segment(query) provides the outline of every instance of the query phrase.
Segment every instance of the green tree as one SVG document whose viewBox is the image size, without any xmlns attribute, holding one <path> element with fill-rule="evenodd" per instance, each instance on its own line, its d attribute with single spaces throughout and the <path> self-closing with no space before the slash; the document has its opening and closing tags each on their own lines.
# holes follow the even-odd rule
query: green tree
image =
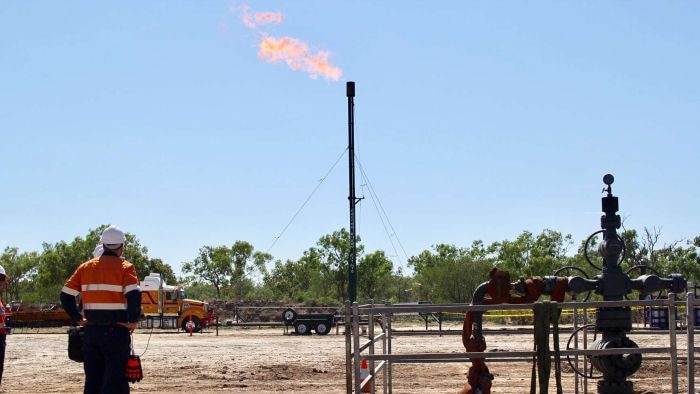
<svg viewBox="0 0 700 394">
<path fill-rule="evenodd" d="M 686 240 L 683 246 L 676 243 L 658 250 L 658 255 L 659 265 L 664 267 L 664 271 L 667 275 L 671 273 L 677 273 L 682 275 L 689 281 L 697 285 L 700 284 L 700 235 L 691 240 Z"/>
<path fill-rule="evenodd" d="M 37 298 L 44 302 L 58 302 L 60 291 L 66 281 L 74 272 L 79 265 L 93 258 L 93 252 L 95 247 L 99 242 L 100 235 L 107 225 L 103 225 L 95 229 L 89 230 L 85 237 L 75 237 L 71 242 L 61 241 L 54 244 L 43 243 L 43 250 L 38 257 L 37 273 L 35 278 Z M 125 233 L 127 239 L 122 257 L 135 265 L 138 277 L 142 279 L 150 272 L 155 269 L 162 271 L 167 280 L 175 281 L 175 277 L 170 266 L 157 259 L 151 260 L 147 255 L 148 249 L 141 245 L 135 234 Z"/>
<path fill-rule="evenodd" d="M 312 258 L 302 258 L 297 261 L 288 260 L 284 265 L 281 261 L 277 261 L 269 276 L 265 279 L 265 286 L 271 289 L 274 295 L 279 301 L 286 302 L 305 302 L 321 298 L 325 295 L 315 293 L 314 288 L 314 283 L 319 281 L 318 261 Z"/>
<path fill-rule="evenodd" d="M 338 303 L 336 288 L 333 281 L 333 277 L 329 275 L 327 270 L 322 261 L 322 255 L 318 249 L 313 247 L 304 252 L 302 257 L 298 261 L 300 265 L 297 276 L 306 276 L 303 279 L 304 286 L 298 296 L 298 300 L 310 304 L 314 303 L 326 305 Z"/>
<path fill-rule="evenodd" d="M 567 259 L 567 265 L 575 267 L 584 272 L 586 277 L 591 278 L 599 274 L 600 270 L 589 264 L 584 255 L 585 244 L 586 240 L 582 240 L 575 254 Z M 599 257 L 597 249 L 598 243 L 594 238 L 588 245 L 588 255 L 592 263 L 602 268 L 602 259 Z M 582 276 L 576 271 L 572 271 L 565 274 L 576 276 Z"/>
<path fill-rule="evenodd" d="M 160 273 L 165 280 L 166 283 L 170 284 L 174 284 L 178 283 L 177 278 L 172 268 L 169 264 L 164 263 L 161 259 L 157 258 L 148 258 L 141 264 L 141 270 L 144 274 L 139 274 L 137 269 L 137 274 L 142 281 L 144 277 L 151 273 Z"/>
<path fill-rule="evenodd" d="M 536 237 L 532 247 L 530 263 L 530 271 L 523 274 L 527 276 L 540 276 L 551 275 L 558 269 L 567 265 L 569 260 L 567 253 L 573 244 L 572 235 L 564 235 L 559 232 L 546 229 Z"/>
<path fill-rule="evenodd" d="M 517 276 L 525 274 L 530 271 L 530 261 L 531 253 L 534 243 L 534 239 L 533 234 L 529 231 L 523 231 L 514 241 L 504 240 L 497 244 L 498 252 L 498 264 L 500 269 L 508 271 L 511 275 L 511 278 L 517 278 Z"/>
<path fill-rule="evenodd" d="M 660 238 L 661 232 L 660 228 L 655 227 L 651 228 L 644 227 L 644 231 L 641 235 L 635 230 L 630 230 L 624 229 L 620 234 L 625 246 L 624 253 L 625 259 L 621 264 L 621 268 L 626 271 L 635 266 L 647 266 L 656 270 L 660 273 L 666 270 L 665 264 L 665 260 L 659 260 L 659 247 L 658 243 Z M 638 275 L 642 273 L 640 269 L 630 273 L 633 275 Z"/>
<path fill-rule="evenodd" d="M 391 275 L 389 293 L 390 294 L 389 298 L 390 302 L 395 303 L 409 302 L 413 300 L 418 301 L 418 299 L 414 299 L 415 285 L 415 281 L 413 275 L 409 275 L 404 273 L 403 267 L 400 267 L 393 273 Z"/>
<path fill-rule="evenodd" d="M 546 229 L 536 237 L 529 231 L 524 231 L 513 241 L 504 240 L 496 245 L 498 252 L 498 264 L 501 269 L 509 271 L 511 278 L 552 275 L 557 269 L 566 266 L 570 260 L 566 254 L 573 243 L 571 235 L 564 235 L 555 231 Z"/>
<path fill-rule="evenodd" d="M 18 300 L 22 300 L 25 295 L 31 295 L 34 289 L 33 282 L 33 278 L 36 274 L 39 263 L 39 257 L 37 252 L 19 253 L 17 247 L 7 247 L 0 257 L 0 264 L 5 270 L 8 280 L 4 289 L 6 296 L 3 298 L 7 301 Z"/>
<path fill-rule="evenodd" d="M 262 278 L 267 274 L 266 265 L 273 257 L 267 253 L 255 251 L 253 245 L 245 241 L 236 241 L 230 249 L 230 255 L 232 266 L 232 274 L 230 280 L 230 284 L 233 290 L 236 299 L 243 299 L 250 292 L 254 289 L 256 284 L 253 278 Z"/>
<path fill-rule="evenodd" d="M 44 302 L 58 302 L 60 292 L 67 279 L 71 276 L 80 264 L 92 258 L 92 253 L 96 243 L 77 236 L 71 243 L 60 241 L 54 244 L 44 243 L 42 252 L 39 257 L 38 273 L 36 277 L 38 298 Z"/>
<path fill-rule="evenodd" d="M 488 272 L 492 267 L 494 262 L 493 253 L 494 247 L 485 248 L 482 241 L 475 241 L 470 248 L 459 248 L 453 245 L 441 244 L 433 246 L 435 253 L 425 250 L 418 255 L 409 259 L 409 265 L 413 267 L 416 273 L 416 284 L 419 296 L 423 300 L 441 303 L 463 303 L 471 301 L 473 293 L 477 286 L 488 279 Z"/>
<path fill-rule="evenodd" d="M 348 298 L 348 265 L 351 247 L 351 241 L 349 232 L 343 227 L 341 230 L 333 232 L 332 234 L 321 237 L 317 243 L 318 248 L 316 249 L 320 258 L 320 267 L 322 271 L 322 275 L 333 285 L 336 291 L 336 300 L 342 302 Z M 356 236 L 356 258 L 358 262 L 365 248 L 360 244 L 360 237 Z"/>
<path fill-rule="evenodd" d="M 189 282 L 197 282 L 201 281 L 212 285 L 216 292 L 216 298 L 221 299 L 222 288 L 225 284 L 229 283 L 229 279 L 233 273 L 230 257 L 230 249 L 225 246 L 212 247 L 210 246 L 203 246 L 199 251 L 199 255 L 191 262 L 185 262 L 182 267 L 183 273 L 190 273 L 194 276 L 189 278 Z"/>
<path fill-rule="evenodd" d="M 625 270 L 636 265 L 649 264 L 648 251 L 640 242 L 637 231 L 632 229 L 628 230 L 624 229 L 620 233 L 620 237 L 621 237 L 625 246 L 625 261 L 621 267 Z M 588 251 L 595 253 L 595 256 L 599 256 L 597 249 L 596 251 Z M 600 262 L 596 262 L 596 265 L 602 266 L 602 259 Z M 601 257 L 595 257 L 600 261 Z"/>
<path fill-rule="evenodd" d="M 358 263 L 358 287 L 359 293 L 365 296 L 367 300 L 378 300 L 383 299 L 387 301 L 390 297 L 388 285 L 390 281 L 393 268 L 392 262 L 388 259 L 383 251 L 375 251 L 373 253 L 363 256 Z"/>
<path fill-rule="evenodd" d="M 166 282 L 172 284 L 176 283 L 176 278 L 171 267 L 163 262 L 159 259 L 151 259 L 148 255 L 148 248 L 140 243 L 140 242 L 134 234 L 126 233 L 126 240 L 122 257 L 134 265 L 138 276 L 139 280 L 143 280 L 149 273 L 161 273 Z M 99 232 L 101 235 L 102 229 Z"/>
<path fill-rule="evenodd" d="M 256 287 L 252 277 L 259 276 L 264 279 L 267 274 L 266 265 L 273 257 L 269 254 L 255 251 L 253 245 L 244 241 L 236 241 L 231 247 L 223 246 L 212 247 L 206 246 L 200 248 L 198 256 L 191 262 L 185 262 L 182 267 L 183 273 L 193 274 L 183 279 L 192 286 L 200 282 L 213 285 L 218 299 L 229 294 L 237 300 L 241 300 Z"/>
</svg>

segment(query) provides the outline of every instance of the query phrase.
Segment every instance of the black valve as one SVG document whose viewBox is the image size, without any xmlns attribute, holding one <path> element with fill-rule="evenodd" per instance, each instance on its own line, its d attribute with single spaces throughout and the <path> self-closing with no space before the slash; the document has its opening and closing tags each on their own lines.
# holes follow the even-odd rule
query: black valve
<svg viewBox="0 0 700 394">
<path fill-rule="evenodd" d="M 614 177 L 610 174 L 606 174 L 603 179 L 604 183 L 608 186 L 602 190 L 608 194 L 602 198 L 602 210 L 604 214 L 601 218 L 601 228 L 606 229 L 617 229 L 621 227 L 621 220 L 620 216 L 616 214 L 619 209 L 619 205 L 618 198 L 612 195 L 612 190 L 611 186 L 614 181 Z"/>
<path fill-rule="evenodd" d="M 643 296 L 666 289 L 674 293 L 682 293 L 688 284 L 682 275 L 673 274 L 668 278 L 661 277 L 649 266 L 636 266 L 623 273 L 620 266 L 625 259 L 626 253 L 624 239 L 616 232 L 621 226 L 618 197 L 612 195 L 612 185 L 615 177 L 607 173 L 603 178 L 604 185 L 602 203 L 601 229 L 590 235 L 583 246 L 584 257 L 591 266 L 603 272 L 591 279 L 578 276 L 568 277 L 568 293 L 576 294 L 586 291 L 592 291 L 603 296 L 603 301 L 619 301 L 626 297 L 631 291 L 636 290 Z M 641 354 L 634 353 L 627 355 L 599 355 L 591 356 L 591 364 L 603 374 L 603 380 L 598 381 L 598 394 L 633 394 L 633 384 L 625 379 L 639 369 L 642 359 Z M 602 338 L 595 341 L 592 347 L 597 350 L 604 350 L 614 348 L 637 348 L 636 344 L 627 337 L 625 333 L 632 330 L 631 308 L 627 307 L 616 307 L 602 306 L 596 309 L 595 329 L 602 332 Z M 602 233 L 602 239 L 597 250 L 603 259 L 603 265 L 599 266 L 593 263 L 587 255 L 592 239 Z M 632 280 L 629 272 L 638 268 L 643 275 Z M 545 281 L 545 289 L 551 288 L 552 284 Z M 656 274 L 647 274 L 647 269 Z"/>
<path fill-rule="evenodd" d="M 671 284 L 670 291 L 674 293 L 681 293 L 687 290 L 687 280 L 680 274 L 675 274 L 675 273 L 670 275 L 672 283 Z"/>
</svg>

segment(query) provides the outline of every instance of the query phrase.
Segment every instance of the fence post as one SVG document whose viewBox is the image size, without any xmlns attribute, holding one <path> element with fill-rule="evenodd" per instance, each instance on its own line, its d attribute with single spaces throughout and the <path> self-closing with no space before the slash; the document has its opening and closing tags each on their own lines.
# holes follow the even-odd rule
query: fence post
<svg viewBox="0 0 700 394">
<path fill-rule="evenodd" d="M 344 305 L 345 307 L 345 315 L 344 319 L 345 333 L 346 359 L 346 393 L 351 394 L 353 390 L 353 386 L 352 349 L 351 334 L 352 330 L 351 325 L 351 320 L 350 305 L 349 301 L 345 301 Z"/>
<path fill-rule="evenodd" d="M 668 293 L 668 325 L 671 349 L 670 350 L 671 376 L 672 393 L 678 393 L 678 376 L 677 355 L 676 320 L 676 311 L 675 300 L 676 298 L 674 293 Z"/>
<path fill-rule="evenodd" d="M 687 323 L 687 359 L 688 393 L 695 393 L 694 382 L 695 378 L 694 369 L 694 334 L 696 321 L 695 316 L 696 311 L 695 308 L 695 297 L 693 292 L 687 292 L 687 297 L 686 301 L 687 309 L 687 317 L 686 315 Z"/>
<path fill-rule="evenodd" d="M 374 333 L 375 319 L 375 315 L 374 308 L 375 306 L 373 298 L 370 301 L 370 312 L 368 315 L 368 336 L 370 344 L 369 349 L 369 355 L 375 355 L 375 337 Z M 375 362 L 372 358 L 369 361 L 369 374 L 371 375 L 371 379 L 368 385 L 370 385 L 370 392 L 374 393 L 374 386 L 376 381 L 375 376 Z M 364 387 L 365 392 L 367 392 L 367 386 Z"/>
<path fill-rule="evenodd" d="M 353 360 L 354 380 L 355 392 L 358 393 L 361 391 L 360 385 L 361 381 L 359 372 L 360 368 L 360 359 L 361 355 L 360 348 L 360 315 L 358 303 L 356 301 L 352 303 L 352 324 L 353 346 Z"/>
</svg>

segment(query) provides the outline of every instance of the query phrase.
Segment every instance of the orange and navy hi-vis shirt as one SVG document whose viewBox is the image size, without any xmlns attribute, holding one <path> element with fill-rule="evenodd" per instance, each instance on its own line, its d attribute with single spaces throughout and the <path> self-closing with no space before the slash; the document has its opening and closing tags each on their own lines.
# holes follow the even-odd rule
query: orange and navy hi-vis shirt
<svg viewBox="0 0 700 394">
<path fill-rule="evenodd" d="M 81 295 L 83 313 L 89 324 L 110 324 L 132 322 L 137 322 L 140 316 L 141 300 L 141 294 L 139 284 L 134 265 L 112 253 L 106 253 L 101 256 L 81 264 L 68 280 L 62 290 L 61 299 L 64 308 L 73 319 L 78 321 L 80 316 L 75 303 L 76 296 Z"/>
<path fill-rule="evenodd" d="M 3 304 L 1 298 L 0 301 L 0 335 L 2 334 L 6 334 L 7 332 L 7 328 L 6 324 L 7 312 L 5 307 Z"/>
</svg>

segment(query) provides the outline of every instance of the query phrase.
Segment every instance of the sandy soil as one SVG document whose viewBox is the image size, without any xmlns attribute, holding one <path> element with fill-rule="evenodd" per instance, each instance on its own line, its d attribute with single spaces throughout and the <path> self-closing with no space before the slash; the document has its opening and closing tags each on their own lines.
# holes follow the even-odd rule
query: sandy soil
<svg viewBox="0 0 700 394">
<path fill-rule="evenodd" d="M 334 332 L 326 336 L 311 335 L 307 336 L 285 335 L 282 328 L 221 328 L 217 336 L 213 328 L 192 336 L 172 330 L 149 334 L 150 330 L 139 330 L 133 335 L 137 354 L 142 354 L 145 380 L 131 385 L 133 393 L 208 393 L 215 392 L 260 393 L 286 392 L 299 393 L 345 393 L 345 336 Z M 66 358 L 67 335 L 58 328 L 51 333 L 45 328 L 40 332 L 19 330 L 9 336 L 1 393 L 82 393 L 83 376 L 82 365 Z M 393 371 L 393 393 L 454 393 L 465 383 L 464 374 L 469 367 L 466 363 L 395 364 Z M 517 394 L 529 393 L 531 366 L 529 362 L 489 363 L 495 378 L 492 393 Z M 394 353 L 414 352 L 441 353 L 463 352 L 461 337 L 456 335 L 396 337 L 393 342 Z M 632 378 L 637 393 L 671 393 L 670 367 L 667 361 L 644 361 L 641 369 Z M 487 335 L 488 350 L 532 350 L 532 335 Z M 636 335 L 631 338 L 641 346 L 668 346 L 668 335 Z M 574 393 L 575 377 L 566 364 L 563 373 L 564 393 Z M 679 364 L 680 392 L 686 392 L 686 364 Z M 700 372 L 696 366 L 696 386 L 700 385 Z M 588 392 L 595 393 L 595 382 L 591 382 Z"/>
</svg>

